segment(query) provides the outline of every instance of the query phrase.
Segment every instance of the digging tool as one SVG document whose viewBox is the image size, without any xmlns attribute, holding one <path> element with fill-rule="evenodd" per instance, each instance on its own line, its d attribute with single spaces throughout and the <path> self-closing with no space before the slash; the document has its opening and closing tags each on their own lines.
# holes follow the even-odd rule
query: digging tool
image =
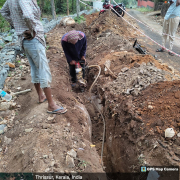
<svg viewBox="0 0 180 180">
<path fill-rule="evenodd" d="M 84 78 L 83 80 L 83 71 L 81 71 L 85 68 L 83 67 L 79 64 L 83 64 L 86 62 L 83 60 L 79 60 L 79 61 L 75 63 L 75 69 L 76 73 L 77 81 L 79 84 L 79 85 L 81 92 L 84 92 L 84 88 L 86 87 L 87 82 Z"/>
<path fill-rule="evenodd" d="M 143 50 L 140 44 L 137 43 L 137 38 L 134 43 L 133 48 L 134 48 L 141 54 L 146 54 L 146 50 Z"/>
</svg>

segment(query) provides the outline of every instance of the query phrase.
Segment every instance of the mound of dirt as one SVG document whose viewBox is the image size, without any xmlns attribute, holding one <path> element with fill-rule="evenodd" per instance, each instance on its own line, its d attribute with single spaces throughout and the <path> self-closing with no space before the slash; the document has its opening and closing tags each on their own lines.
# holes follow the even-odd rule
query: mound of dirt
<svg viewBox="0 0 180 180">
<path fill-rule="evenodd" d="M 105 118 L 106 126 L 106 136 L 104 154 L 104 161 L 106 168 L 106 172 L 135 172 L 139 171 L 139 166 L 144 165 L 159 165 L 163 166 L 172 165 L 178 165 L 179 158 L 178 147 L 179 140 L 177 135 L 179 132 L 178 119 L 175 115 L 178 110 L 178 88 L 179 81 L 174 81 L 180 77 L 178 72 L 175 72 L 174 68 L 162 63 L 150 55 L 139 55 L 132 47 L 134 40 L 134 34 L 130 34 L 127 39 L 128 26 L 124 22 L 120 22 L 123 33 L 119 36 L 116 32 L 116 28 L 110 23 L 118 20 L 115 16 L 109 24 L 108 16 L 93 20 L 91 24 L 91 31 L 87 31 L 90 49 L 87 52 L 87 56 L 91 59 L 90 64 L 97 64 L 101 66 L 102 70 L 98 83 L 92 91 L 97 99 L 96 105 L 100 107 Z M 100 115 L 97 111 L 90 103 L 85 104 L 90 113 L 93 124 L 93 140 L 96 145 L 98 151 L 101 152 L 102 139 L 103 135 L 103 122 Z M 169 140 L 164 137 L 164 130 L 169 127 L 173 128 L 176 132 L 175 137 Z M 97 70 L 93 69 L 89 71 L 89 83 L 91 84 L 94 78 L 96 78 Z M 137 93 L 131 93 L 126 94 L 127 90 L 133 88 L 140 88 Z M 133 81 L 136 76 L 136 69 L 143 84 Z M 105 64 L 110 61 L 109 71 L 105 70 Z M 171 106 L 173 106 L 173 114 L 171 114 Z M 154 105 L 154 97 L 155 99 L 157 105 Z M 124 93 L 123 86 L 126 86 Z M 163 96 L 159 97 L 157 95 L 162 95 L 163 90 Z M 176 84 L 176 90 L 173 89 Z M 171 91 L 167 94 L 165 91 Z M 118 76 L 117 80 L 114 76 Z M 166 107 L 166 112 L 163 111 Z M 168 101 L 162 101 L 163 99 Z M 172 120 L 174 117 L 176 120 Z"/>
<path fill-rule="evenodd" d="M 91 24 L 87 27 L 92 35 L 97 37 L 103 32 L 107 30 L 112 30 L 114 33 L 124 37 L 132 37 L 132 38 L 137 36 L 136 31 L 132 31 L 131 27 L 120 17 L 117 16 L 117 15 L 110 11 L 107 11 L 105 12 L 93 20 Z"/>
<path fill-rule="evenodd" d="M 99 14 L 99 12 L 95 13 L 89 15 L 83 14 L 83 15 L 86 20 L 86 25 L 89 26 L 92 22 L 93 20 L 98 18 Z"/>
</svg>

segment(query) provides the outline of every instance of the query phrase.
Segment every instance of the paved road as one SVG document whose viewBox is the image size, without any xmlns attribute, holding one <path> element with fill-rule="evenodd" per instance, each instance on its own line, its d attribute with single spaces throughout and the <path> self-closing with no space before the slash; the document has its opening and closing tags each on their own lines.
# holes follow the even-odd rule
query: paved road
<svg viewBox="0 0 180 180">
<path fill-rule="evenodd" d="M 180 57 L 174 56 L 170 56 L 167 52 L 159 53 L 155 52 L 158 47 L 159 49 L 159 46 L 154 43 L 147 38 L 145 37 L 139 37 L 138 39 L 140 43 L 146 47 L 152 56 L 153 55 L 157 55 L 157 59 L 160 59 L 164 62 L 162 63 L 166 63 L 169 65 L 173 67 L 180 72 Z M 156 29 L 160 32 L 162 32 L 162 28 L 158 23 L 153 21 L 151 17 L 140 12 L 135 10 L 130 10 L 127 12 L 137 19 L 147 24 L 147 25 Z M 143 30 L 144 33 L 154 40 L 160 44 L 162 44 L 162 36 L 158 33 L 152 31 L 141 23 L 137 22 L 138 25 L 141 30 Z M 178 54 L 180 54 L 180 40 L 175 40 L 174 46 L 173 47 L 173 51 Z M 167 43 L 166 47 L 169 48 L 168 43 Z M 127 14 L 126 16 L 128 16 Z"/>
</svg>

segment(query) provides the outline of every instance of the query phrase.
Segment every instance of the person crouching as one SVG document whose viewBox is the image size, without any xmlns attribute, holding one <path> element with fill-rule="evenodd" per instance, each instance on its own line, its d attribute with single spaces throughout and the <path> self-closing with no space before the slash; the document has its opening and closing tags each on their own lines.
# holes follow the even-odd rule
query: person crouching
<svg viewBox="0 0 180 180">
<path fill-rule="evenodd" d="M 79 84 L 86 86 L 86 81 L 84 80 L 85 72 L 85 68 L 86 58 L 85 60 L 86 50 L 87 46 L 86 37 L 84 33 L 80 31 L 73 30 L 69 32 L 65 34 L 64 34 L 61 40 L 61 44 L 66 57 L 67 61 L 69 65 L 70 72 L 72 84 L 71 83 L 72 87 L 76 86 L 77 81 Z M 78 68 L 82 68 L 82 71 L 81 71 L 77 73 L 77 69 L 79 64 L 80 64 L 80 67 Z M 82 77 L 81 75 L 82 72 Z"/>
</svg>

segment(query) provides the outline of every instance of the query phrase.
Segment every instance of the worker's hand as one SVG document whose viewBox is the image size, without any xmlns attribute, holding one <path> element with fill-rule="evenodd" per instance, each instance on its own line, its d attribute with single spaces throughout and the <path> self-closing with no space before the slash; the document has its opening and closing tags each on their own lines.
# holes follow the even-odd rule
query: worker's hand
<svg viewBox="0 0 180 180">
<path fill-rule="evenodd" d="M 81 60 L 84 60 L 86 65 L 86 61 L 86 60 L 84 56 L 83 57 L 82 55 Z"/>
<path fill-rule="evenodd" d="M 30 30 L 26 30 L 23 34 L 24 38 L 28 40 L 32 40 L 36 35 L 35 31 L 33 31 L 33 36 L 31 35 L 31 31 Z"/>
<path fill-rule="evenodd" d="M 74 60 L 73 59 L 70 63 L 70 65 L 75 65 L 76 61 Z"/>
</svg>

